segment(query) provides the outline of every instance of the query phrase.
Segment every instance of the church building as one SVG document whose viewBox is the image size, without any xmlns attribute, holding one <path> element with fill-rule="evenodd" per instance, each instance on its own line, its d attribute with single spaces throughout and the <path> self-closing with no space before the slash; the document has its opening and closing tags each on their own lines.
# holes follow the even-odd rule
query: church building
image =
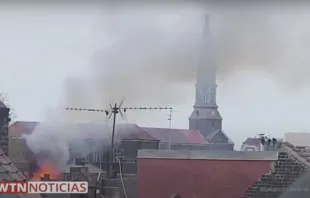
<svg viewBox="0 0 310 198">
<path fill-rule="evenodd" d="M 234 144 L 224 132 L 222 129 L 222 118 L 218 110 L 218 106 L 216 102 L 216 91 L 217 87 L 216 80 L 216 74 L 217 68 L 213 49 L 214 50 L 209 28 L 209 20 L 208 16 L 206 16 L 202 35 L 201 52 L 198 63 L 196 86 L 196 93 L 195 100 L 194 109 L 192 113 L 189 118 L 189 130 L 198 130 L 203 136 L 210 144 L 216 144 L 216 148 L 223 150 L 233 150 Z"/>
</svg>

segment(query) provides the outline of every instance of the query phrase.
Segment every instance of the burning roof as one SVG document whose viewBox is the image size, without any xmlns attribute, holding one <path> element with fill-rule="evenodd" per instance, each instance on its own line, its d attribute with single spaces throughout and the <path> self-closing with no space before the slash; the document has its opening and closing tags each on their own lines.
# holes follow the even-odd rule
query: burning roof
<svg viewBox="0 0 310 198">
<path fill-rule="evenodd" d="M 39 169 L 34 173 L 33 174 L 31 180 L 35 181 L 39 181 L 46 175 L 50 176 L 49 177 L 49 179 L 54 180 L 59 179 L 61 176 L 60 170 L 56 169 L 58 168 L 53 167 L 53 165 L 47 161 L 43 161 L 39 166 Z"/>
<path fill-rule="evenodd" d="M 115 142 L 119 141 L 123 139 L 142 140 L 158 140 L 164 142 L 169 142 L 169 134 L 170 132 L 172 142 L 176 143 L 187 144 L 206 144 L 208 143 L 199 132 L 195 130 L 181 129 L 156 128 L 148 127 L 140 127 L 136 124 L 120 124 L 116 125 Z M 31 134 L 39 124 L 38 122 L 26 122 L 18 121 L 9 126 L 9 137 L 20 137 L 26 134 Z M 91 137 L 91 133 L 98 133 L 98 131 L 103 131 L 107 130 L 107 126 L 102 124 L 86 123 L 80 123 L 78 124 L 74 124 L 68 125 L 67 130 L 78 130 L 79 133 L 83 134 L 87 134 Z M 72 141 L 74 141 L 74 137 L 72 137 Z M 112 129 L 108 129 L 109 131 Z"/>
</svg>

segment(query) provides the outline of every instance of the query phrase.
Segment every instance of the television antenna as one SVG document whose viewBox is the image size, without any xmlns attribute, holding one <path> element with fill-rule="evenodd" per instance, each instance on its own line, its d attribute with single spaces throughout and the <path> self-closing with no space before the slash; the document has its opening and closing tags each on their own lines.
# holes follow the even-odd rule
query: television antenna
<svg viewBox="0 0 310 198">
<path fill-rule="evenodd" d="M 110 110 L 99 109 L 79 108 L 65 108 L 65 110 L 72 111 L 96 112 L 100 112 L 105 113 L 109 120 L 113 115 L 113 120 L 112 133 L 110 151 L 108 164 L 107 177 L 107 181 L 108 197 L 111 198 L 113 197 L 110 186 L 111 180 L 112 166 L 113 156 L 114 144 L 115 134 L 116 122 L 117 114 L 120 114 L 123 119 L 124 117 L 123 111 L 125 113 L 129 110 L 170 110 L 170 116 L 172 112 L 172 107 L 122 107 L 122 106 L 124 102 L 124 97 L 120 102 L 119 104 L 115 103 L 112 105 L 113 104 L 109 103 Z"/>
</svg>

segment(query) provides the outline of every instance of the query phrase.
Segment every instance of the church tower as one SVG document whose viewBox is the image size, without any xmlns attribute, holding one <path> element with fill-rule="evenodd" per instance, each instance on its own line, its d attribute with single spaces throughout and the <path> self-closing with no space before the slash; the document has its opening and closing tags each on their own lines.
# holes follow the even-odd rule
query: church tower
<svg viewBox="0 0 310 198">
<path fill-rule="evenodd" d="M 199 57 L 198 66 L 198 71 L 196 83 L 196 91 L 194 109 L 189 119 L 189 129 L 198 130 L 205 138 L 207 140 L 212 143 L 228 143 L 229 139 L 226 135 L 222 130 L 222 118 L 218 110 L 218 107 L 216 101 L 216 91 L 217 87 L 216 80 L 216 72 L 217 68 L 215 60 L 213 48 L 209 27 L 209 17 L 206 15 L 202 36 L 201 49 L 201 53 Z"/>
</svg>

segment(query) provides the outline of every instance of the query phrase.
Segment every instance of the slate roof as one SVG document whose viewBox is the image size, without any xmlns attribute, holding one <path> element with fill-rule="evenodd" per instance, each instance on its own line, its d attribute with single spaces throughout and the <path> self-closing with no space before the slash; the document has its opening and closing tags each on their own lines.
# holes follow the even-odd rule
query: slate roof
<svg viewBox="0 0 310 198">
<path fill-rule="evenodd" d="M 259 143 L 261 143 L 259 138 L 247 138 L 243 143 L 243 144 L 256 146 L 259 145 L 261 144 Z"/>
<path fill-rule="evenodd" d="M 0 152 L 0 181 L 10 181 L 14 180 L 23 181 L 26 179 L 22 174 L 15 166 L 11 161 L 4 153 L 1 149 Z"/>
<path fill-rule="evenodd" d="M 0 108 L 7 108 L 7 107 L 1 100 L 0 103 Z"/>
<path fill-rule="evenodd" d="M 0 152 L 0 181 L 26 181 L 26 179 L 24 175 L 19 171 L 11 161 L 4 153 L 1 149 Z M 27 195 L 0 195 L 0 198 L 41 198 L 41 196 L 37 194 L 31 194 Z"/>
<path fill-rule="evenodd" d="M 305 160 L 309 163 L 310 163 L 310 151 L 306 149 L 297 148 L 297 147 L 287 142 L 286 142 L 282 144 L 288 147 L 299 156 Z"/>
<path fill-rule="evenodd" d="M 308 169 L 306 173 L 295 181 L 289 188 L 293 190 L 291 190 L 287 191 L 280 196 L 280 198 L 306 198 L 310 197 L 310 151 L 309 151 L 305 149 L 299 149 L 297 148 L 293 145 L 287 142 L 283 143 L 283 144 L 287 151 L 291 151 L 291 154 L 296 155 L 293 157 L 308 167 Z"/>
<path fill-rule="evenodd" d="M 212 140 L 217 134 L 222 133 L 227 139 L 229 143 L 232 143 L 232 141 L 226 134 L 223 130 L 216 130 L 214 131 L 207 136 L 206 139 L 210 141 L 208 142 L 212 142 Z"/>
<path fill-rule="evenodd" d="M 304 175 L 292 184 L 289 188 L 294 190 L 289 190 L 283 194 L 280 198 L 309 198 L 310 196 L 310 170 L 308 170 Z"/>
</svg>

